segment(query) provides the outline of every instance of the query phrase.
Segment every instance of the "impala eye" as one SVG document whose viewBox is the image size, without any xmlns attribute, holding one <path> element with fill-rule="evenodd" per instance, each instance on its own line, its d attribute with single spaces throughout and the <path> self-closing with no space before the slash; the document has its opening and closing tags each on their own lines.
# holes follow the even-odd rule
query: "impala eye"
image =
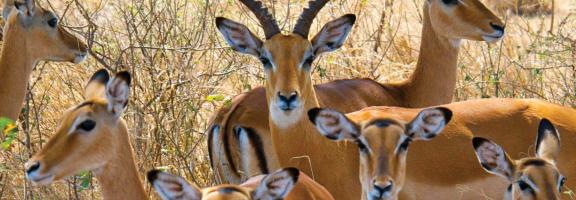
<svg viewBox="0 0 576 200">
<path fill-rule="evenodd" d="M 48 25 L 53 28 L 54 28 L 56 27 L 58 23 L 58 19 L 57 18 L 53 18 L 49 20 L 48 21 Z"/>
<path fill-rule="evenodd" d="M 458 4 L 460 0 L 442 0 L 443 3 L 447 5 L 456 5 Z"/>
<path fill-rule="evenodd" d="M 267 58 L 262 56 L 262 57 L 259 58 L 261 62 L 265 68 L 270 68 L 272 66 L 270 60 Z"/>
<path fill-rule="evenodd" d="M 563 186 L 564 188 L 565 183 L 567 180 L 567 178 L 563 177 L 562 176 L 559 182 L 559 191 L 562 191 Z"/>
<path fill-rule="evenodd" d="M 313 56 L 310 56 L 307 58 L 306 59 L 304 62 L 304 65 L 302 66 L 306 67 L 310 67 L 315 59 L 315 56 L 311 55 Z"/>
<path fill-rule="evenodd" d="M 528 192 L 533 194 L 534 192 L 534 191 L 530 185 L 523 180 L 519 180 L 517 183 L 519 187 L 522 192 Z"/>
<path fill-rule="evenodd" d="M 88 132 L 94 129 L 96 125 L 96 122 L 92 120 L 87 120 L 78 125 L 77 129 L 82 130 Z"/>
</svg>

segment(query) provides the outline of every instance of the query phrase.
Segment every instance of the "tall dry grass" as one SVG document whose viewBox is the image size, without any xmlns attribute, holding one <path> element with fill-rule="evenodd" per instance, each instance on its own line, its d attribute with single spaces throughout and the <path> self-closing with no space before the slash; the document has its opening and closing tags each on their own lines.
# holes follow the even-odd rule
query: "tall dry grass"
<svg viewBox="0 0 576 200">
<path fill-rule="evenodd" d="M 223 16 L 245 23 L 253 30 L 263 35 L 252 15 L 235 0 L 202 1 L 198 0 L 69 0 L 62 1 L 45 0 L 38 2 L 44 7 L 53 9 L 62 19 L 63 24 L 86 38 L 92 49 L 91 58 L 79 65 L 60 63 L 41 63 L 36 67 L 19 123 L 20 131 L 12 149 L 0 152 L 0 199 L 96 199 L 100 197 L 98 185 L 87 172 L 47 187 L 34 187 L 24 179 L 23 163 L 51 137 L 61 114 L 65 109 L 82 101 L 83 87 L 92 72 L 104 67 L 112 71 L 129 70 L 134 76 L 130 104 L 124 117 L 128 122 L 142 180 L 145 171 L 154 167 L 164 167 L 202 186 L 212 185 L 213 178 L 208 162 L 205 131 L 209 117 L 221 106 L 228 103 L 230 98 L 263 83 L 262 69 L 256 60 L 229 50 L 215 28 L 214 17 Z M 507 21 L 506 38 L 498 43 L 464 42 L 460 55 L 458 80 L 455 100 L 495 97 L 538 98 L 572 107 L 576 106 L 576 9 L 573 0 L 558 0 L 553 15 L 516 16 L 504 11 L 499 15 Z M 391 0 L 334 0 L 322 11 L 313 25 L 312 32 L 318 31 L 325 22 L 346 13 L 358 14 L 358 22 L 342 50 L 322 57 L 315 65 L 314 78 L 317 84 L 343 78 L 368 77 L 383 82 L 399 81 L 407 77 L 414 68 L 419 50 L 422 0 L 395 1 Z M 289 31 L 294 24 L 305 0 L 265 1 L 271 7 L 283 31 Z M 150 186 L 146 185 L 152 197 Z"/>
</svg>

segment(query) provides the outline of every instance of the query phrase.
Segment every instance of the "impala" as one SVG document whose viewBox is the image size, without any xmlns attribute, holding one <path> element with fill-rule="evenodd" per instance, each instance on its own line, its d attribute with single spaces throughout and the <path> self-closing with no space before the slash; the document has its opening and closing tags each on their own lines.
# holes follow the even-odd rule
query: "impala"
<svg viewBox="0 0 576 200">
<path fill-rule="evenodd" d="M 286 168 L 275 172 L 269 175 L 262 175 L 250 178 L 248 181 L 240 185 L 220 185 L 202 189 L 190 184 L 181 177 L 156 170 L 148 172 L 148 179 L 161 197 L 165 200 L 252 200 L 277 200 L 281 199 L 294 200 L 311 200 L 315 199 L 322 200 L 329 200 L 333 198 L 323 187 L 311 179 L 294 168 Z"/>
<path fill-rule="evenodd" d="M 38 61 L 66 61 L 76 63 L 83 61 L 86 57 L 88 48 L 84 42 L 58 24 L 58 19 L 55 14 L 41 7 L 36 5 L 34 0 L 25 0 L 21 1 L 9 0 L 5 0 L 3 8 L 3 19 L 6 21 L 3 29 L 3 38 L 2 53 L 0 57 L 0 87 L 0 106 L 0 116 L 16 120 L 20 112 L 21 106 L 25 96 L 27 84 L 33 69 Z"/>
<path fill-rule="evenodd" d="M 101 186 L 103 199 L 146 199 L 147 197 L 138 174 L 131 145 L 129 139 L 127 125 L 121 116 L 127 105 L 129 96 L 130 74 L 126 72 L 120 72 L 110 79 L 106 70 L 100 70 L 93 75 L 85 89 L 85 101 L 71 108 L 64 113 L 54 135 L 43 148 L 32 157 L 26 164 L 26 176 L 28 180 L 40 185 L 46 185 L 83 171 L 91 170 Z"/>
<path fill-rule="evenodd" d="M 404 185 L 406 170 L 406 158 L 409 146 L 411 142 L 419 140 L 429 140 L 437 136 L 451 119 L 453 113 L 448 109 L 440 107 L 438 108 L 431 108 L 422 110 L 415 118 L 407 122 L 402 119 L 390 118 L 380 118 L 355 122 L 350 119 L 343 114 L 337 111 L 329 109 L 321 109 L 317 108 L 309 111 L 309 118 L 316 126 L 320 134 L 331 140 L 338 141 L 349 141 L 357 144 L 359 150 L 360 160 L 360 180 L 362 188 L 362 199 L 366 200 L 387 199 L 397 199 L 398 194 Z"/>
<path fill-rule="evenodd" d="M 535 157 L 530 157 L 514 160 L 505 152 L 503 148 L 494 142 L 480 137 L 475 137 L 472 141 L 478 159 L 483 169 L 492 174 L 498 175 L 506 180 L 510 184 L 507 188 L 504 198 L 506 200 L 511 200 L 516 199 L 514 195 L 519 195 L 520 199 L 552 200 L 557 199 L 561 199 L 561 192 L 567 179 L 561 174 L 556 166 L 556 162 L 560 149 L 560 136 L 550 121 L 543 119 L 540 124 L 536 141 L 535 150 Z"/>
<path fill-rule="evenodd" d="M 346 15 L 327 24 L 312 40 L 308 42 L 308 34 L 311 22 L 320 9 L 328 1 L 315 1 L 310 3 L 310 7 L 303 12 L 292 34 L 285 35 L 281 33 L 273 18 L 260 3 L 246 0 L 242 2 L 252 10 L 264 28 L 267 41 L 262 41 L 243 25 L 221 18 L 216 21 L 219 29 L 233 49 L 259 58 L 262 62 L 267 79 L 265 87 L 260 87 L 234 98 L 232 106 L 221 109 L 211 122 L 208 143 L 212 165 L 216 173 L 223 182 L 240 183 L 244 174 L 248 177 L 256 174 L 267 173 L 272 169 L 277 169 L 279 165 L 275 150 L 272 145 L 270 128 L 301 131 L 311 129 L 311 125 L 303 125 L 299 122 L 308 123 L 303 114 L 308 109 L 319 105 L 347 112 L 355 111 L 365 107 L 381 105 L 407 107 L 423 107 L 450 103 L 456 86 L 457 60 L 460 41 L 464 39 L 494 42 L 504 35 L 504 23 L 477 0 L 427 0 L 424 7 L 424 18 L 419 58 L 415 70 L 410 78 L 400 83 L 383 84 L 367 79 L 341 80 L 313 86 L 311 78 L 311 63 L 322 53 L 335 50 L 342 45 L 354 22 L 354 15 Z M 256 157 L 259 161 L 255 163 L 248 163 L 249 157 Z M 286 143 L 291 146 L 299 143 L 288 139 Z M 264 120 L 269 119 L 276 123 L 270 124 Z M 306 154 L 298 153 L 298 157 Z"/>
<path fill-rule="evenodd" d="M 443 105 L 439 108 L 420 109 L 393 107 L 371 107 L 345 115 L 330 109 L 310 109 L 309 116 L 321 133 L 334 140 L 343 140 L 349 135 L 363 135 L 353 142 L 365 150 L 359 154 L 357 148 L 350 150 L 339 149 L 338 155 L 330 155 L 334 149 L 323 146 L 316 150 L 343 162 L 329 165 L 317 165 L 318 171 L 332 171 L 343 168 L 356 173 L 338 174 L 339 178 L 332 181 L 347 185 L 349 192 L 355 187 L 361 187 L 340 180 L 360 178 L 364 195 L 369 198 L 377 199 L 378 192 L 384 195 L 389 190 L 391 195 L 401 189 L 397 199 L 480 199 L 501 198 L 510 183 L 482 171 L 475 158 L 475 153 L 470 146 L 473 137 L 481 137 L 490 138 L 505 146 L 512 157 L 524 157 L 535 140 L 534 134 L 528 134 L 539 128 L 541 119 L 545 118 L 556 124 L 559 131 L 563 133 L 562 150 L 557 153 L 556 166 L 568 177 L 576 177 L 576 159 L 573 155 L 576 151 L 576 110 L 539 100 L 499 99 L 481 99 Z M 410 146 L 410 155 L 406 156 L 406 150 L 413 138 L 433 138 L 435 139 Z M 352 153 L 361 159 L 355 163 L 344 162 L 343 156 Z M 575 190 L 576 185 L 568 182 L 566 187 Z M 339 143 L 343 147 L 352 145 L 348 143 Z M 398 175 L 405 173 L 405 179 Z M 451 116 L 447 110 L 453 111 Z M 387 189 L 383 193 L 379 189 Z M 401 160 L 405 155 L 407 160 Z"/>
</svg>

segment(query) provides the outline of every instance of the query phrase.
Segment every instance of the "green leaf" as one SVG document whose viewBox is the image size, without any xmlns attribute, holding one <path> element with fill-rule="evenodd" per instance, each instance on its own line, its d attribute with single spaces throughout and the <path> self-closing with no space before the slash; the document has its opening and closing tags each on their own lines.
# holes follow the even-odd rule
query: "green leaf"
<svg viewBox="0 0 576 200">
<path fill-rule="evenodd" d="M 7 150 L 9 150 L 15 140 L 16 139 L 18 130 L 17 127 L 11 119 L 6 118 L 2 117 L 1 119 L 0 117 L 0 130 L 2 130 L 3 135 L 7 136 L 3 139 L 5 140 L 0 143 L 1 148 L 6 151 Z"/>
<path fill-rule="evenodd" d="M 206 101 L 211 102 L 223 101 L 225 98 L 225 96 L 223 95 L 210 95 L 206 97 Z"/>
<path fill-rule="evenodd" d="M 80 180 L 79 190 L 81 191 L 86 190 L 90 188 L 90 184 L 92 179 L 92 175 L 91 172 L 87 171 L 83 171 L 85 172 L 81 172 L 78 176 L 79 182 Z"/>
</svg>

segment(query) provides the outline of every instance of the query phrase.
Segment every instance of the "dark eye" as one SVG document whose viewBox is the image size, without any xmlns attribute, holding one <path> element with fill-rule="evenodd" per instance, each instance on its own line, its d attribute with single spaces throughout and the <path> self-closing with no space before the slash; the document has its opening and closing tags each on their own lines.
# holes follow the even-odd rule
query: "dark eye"
<svg viewBox="0 0 576 200">
<path fill-rule="evenodd" d="M 442 0 L 444 4 L 449 5 L 454 5 L 458 4 L 460 0 Z"/>
<path fill-rule="evenodd" d="M 48 25 L 53 28 L 54 28 L 56 27 L 58 23 L 58 19 L 57 18 L 53 18 L 48 21 Z"/>
<path fill-rule="evenodd" d="M 533 191 L 530 185 L 525 182 L 526 181 L 520 180 L 518 181 L 518 185 L 521 191 L 526 192 L 531 192 Z"/>
<path fill-rule="evenodd" d="M 412 139 L 408 138 L 402 142 L 398 148 L 399 148 L 399 152 L 402 151 L 406 151 L 408 149 L 410 142 L 411 144 L 411 140 Z"/>
<path fill-rule="evenodd" d="M 310 67 L 315 59 L 315 56 L 309 56 L 304 62 L 304 67 Z"/>
<path fill-rule="evenodd" d="M 362 142 L 361 141 L 357 141 L 358 147 L 360 151 L 360 152 L 364 153 L 368 153 L 368 149 L 366 145 Z"/>
<path fill-rule="evenodd" d="M 92 120 L 87 120 L 78 125 L 77 129 L 85 131 L 90 131 L 94 129 L 96 125 L 96 122 Z"/>
<path fill-rule="evenodd" d="M 567 180 L 567 178 L 563 177 L 560 179 L 559 186 L 559 191 L 562 191 L 563 186 L 564 188 L 565 183 Z"/>
<path fill-rule="evenodd" d="M 269 68 L 271 67 L 271 63 L 269 59 L 265 57 L 261 57 L 259 58 L 261 62 L 265 68 Z"/>
</svg>

